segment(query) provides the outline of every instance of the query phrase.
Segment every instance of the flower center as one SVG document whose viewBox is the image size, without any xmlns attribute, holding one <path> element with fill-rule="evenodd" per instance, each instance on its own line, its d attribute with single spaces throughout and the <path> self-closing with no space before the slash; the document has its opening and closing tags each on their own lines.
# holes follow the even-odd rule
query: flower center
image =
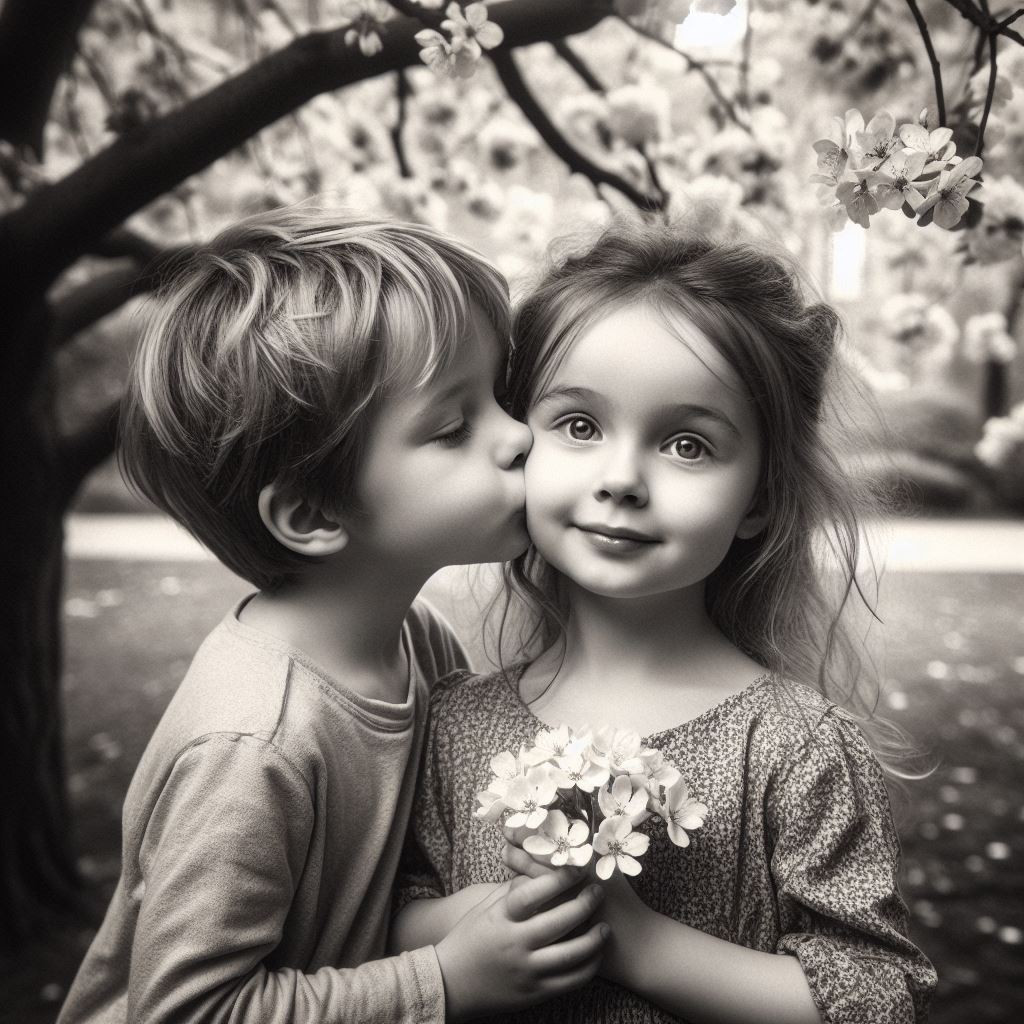
<svg viewBox="0 0 1024 1024">
<path fill-rule="evenodd" d="M 563 837 L 559 837 L 555 840 L 556 848 L 556 852 L 562 854 L 570 852 L 571 848 L 571 845 L 567 836 Z"/>
<path fill-rule="evenodd" d="M 616 858 L 624 853 L 622 843 L 616 840 L 612 840 L 608 845 L 608 853 L 612 856 Z"/>
<path fill-rule="evenodd" d="M 524 810 L 531 812 L 537 810 L 538 806 L 537 801 L 532 799 L 527 799 L 524 803 Z"/>
</svg>

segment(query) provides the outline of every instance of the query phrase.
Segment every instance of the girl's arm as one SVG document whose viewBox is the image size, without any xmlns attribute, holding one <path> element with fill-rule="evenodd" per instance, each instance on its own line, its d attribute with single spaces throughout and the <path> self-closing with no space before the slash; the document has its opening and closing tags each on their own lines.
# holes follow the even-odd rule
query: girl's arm
<svg viewBox="0 0 1024 1024">
<path fill-rule="evenodd" d="M 758 951 L 711 936 L 648 908 L 620 874 L 608 881 L 603 916 L 612 929 L 602 968 L 602 975 L 693 1024 L 764 1024 L 822 1024 L 801 965 L 795 957 Z"/>
<path fill-rule="evenodd" d="M 797 958 L 757 951 L 713 937 L 648 908 L 619 873 L 603 883 L 605 898 L 601 916 L 611 929 L 600 974 L 692 1024 L 810 1024 L 821 1024 L 821 1018 Z M 509 842 L 504 851 L 505 862 L 513 871 L 535 878 L 552 869 L 537 862 L 517 846 Z"/>
</svg>

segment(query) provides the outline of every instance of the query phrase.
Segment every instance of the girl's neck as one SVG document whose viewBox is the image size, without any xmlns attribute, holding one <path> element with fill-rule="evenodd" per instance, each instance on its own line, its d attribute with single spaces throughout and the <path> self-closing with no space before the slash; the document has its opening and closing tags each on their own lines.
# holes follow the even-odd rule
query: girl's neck
<svg viewBox="0 0 1024 1024">
<path fill-rule="evenodd" d="M 712 623 L 705 612 L 702 588 L 637 600 L 609 599 L 570 587 L 567 594 L 570 611 L 564 649 L 558 644 L 538 658 L 525 672 L 520 683 L 521 694 L 537 716 L 550 725 L 616 724 L 649 735 L 679 725 L 704 713 L 727 697 L 748 687 L 762 672 L 762 668 L 737 649 Z"/>
</svg>

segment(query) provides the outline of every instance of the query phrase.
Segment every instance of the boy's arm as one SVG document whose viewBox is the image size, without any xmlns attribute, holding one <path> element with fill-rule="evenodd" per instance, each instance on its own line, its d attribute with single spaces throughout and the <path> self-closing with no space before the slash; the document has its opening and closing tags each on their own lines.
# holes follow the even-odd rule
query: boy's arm
<svg viewBox="0 0 1024 1024">
<path fill-rule="evenodd" d="M 147 824 L 137 860 L 141 879 L 131 896 L 139 901 L 129 981 L 127 1019 L 153 1023 L 167 1021 L 291 1022 L 295 1020 L 420 1022 L 444 1020 L 444 991 L 435 952 L 430 948 L 345 969 L 324 967 L 313 973 L 267 966 L 284 937 L 283 932 L 306 861 L 313 822 L 313 803 L 305 778 L 276 748 L 250 736 L 223 733 L 192 744 L 176 761 Z"/>
</svg>

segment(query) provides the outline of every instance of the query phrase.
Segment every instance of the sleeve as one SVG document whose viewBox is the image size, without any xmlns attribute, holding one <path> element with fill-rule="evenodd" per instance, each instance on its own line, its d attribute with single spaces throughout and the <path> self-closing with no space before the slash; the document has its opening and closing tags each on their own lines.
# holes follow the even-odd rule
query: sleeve
<svg viewBox="0 0 1024 1024">
<path fill-rule="evenodd" d="M 444 1022 L 444 1000 L 441 974 L 432 948 L 343 969 L 325 967 L 311 974 L 292 969 L 270 969 L 265 961 L 280 942 L 298 882 L 304 869 L 315 809 L 309 788 L 301 773 L 273 746 L 251 736 L 220 734 L 192 744 L 178 757 L 151 814 L 139 853 L 138 918 L 131 958 L 127 1020 L 148 1022 L 258 1022 L 268 1024 L 299 1021 L 336 1022 Z"/>
<path fill-rule="evenodd" d="M 834 708 L 822 720 L 808 744 L 783 775 L 768 799 L 769 825 L 774 836 L 772 872 L 776 887 L 781 936 L 776 951 L 798 957 L 820 1014 L 828 1024 L 897 1024 L 926 1021 L 928 1004 L 937 980 L 933 966 L 907 936 L 909 914 L 896 885 L 900 851 L 881 768 L 858 728 Z"/>
<path fill-rule="evenodd" d="M 422 598 L 418 598 L 410 612 L 409 622 L 412 645 L 418 661 L 423 667 L 426 676 L 432 683 L 454 672 L 468 671 L 471 667 L 467 652 L 449 623 L 435 608 Z"/>
<path fill-rule="evenodd" d="M 454 838 L 454 821 L 449 793 L 444 740 L 446 721 L 447 694 L 450 686 L 468 674 L 455 674 L 439 685 L 432 695 L 428 724 L 411 825 L 407 832 L 395 888 L 394 913 L 413 900 L 435 898 L 452 895 L 452 857 Z"/>
</svg>

